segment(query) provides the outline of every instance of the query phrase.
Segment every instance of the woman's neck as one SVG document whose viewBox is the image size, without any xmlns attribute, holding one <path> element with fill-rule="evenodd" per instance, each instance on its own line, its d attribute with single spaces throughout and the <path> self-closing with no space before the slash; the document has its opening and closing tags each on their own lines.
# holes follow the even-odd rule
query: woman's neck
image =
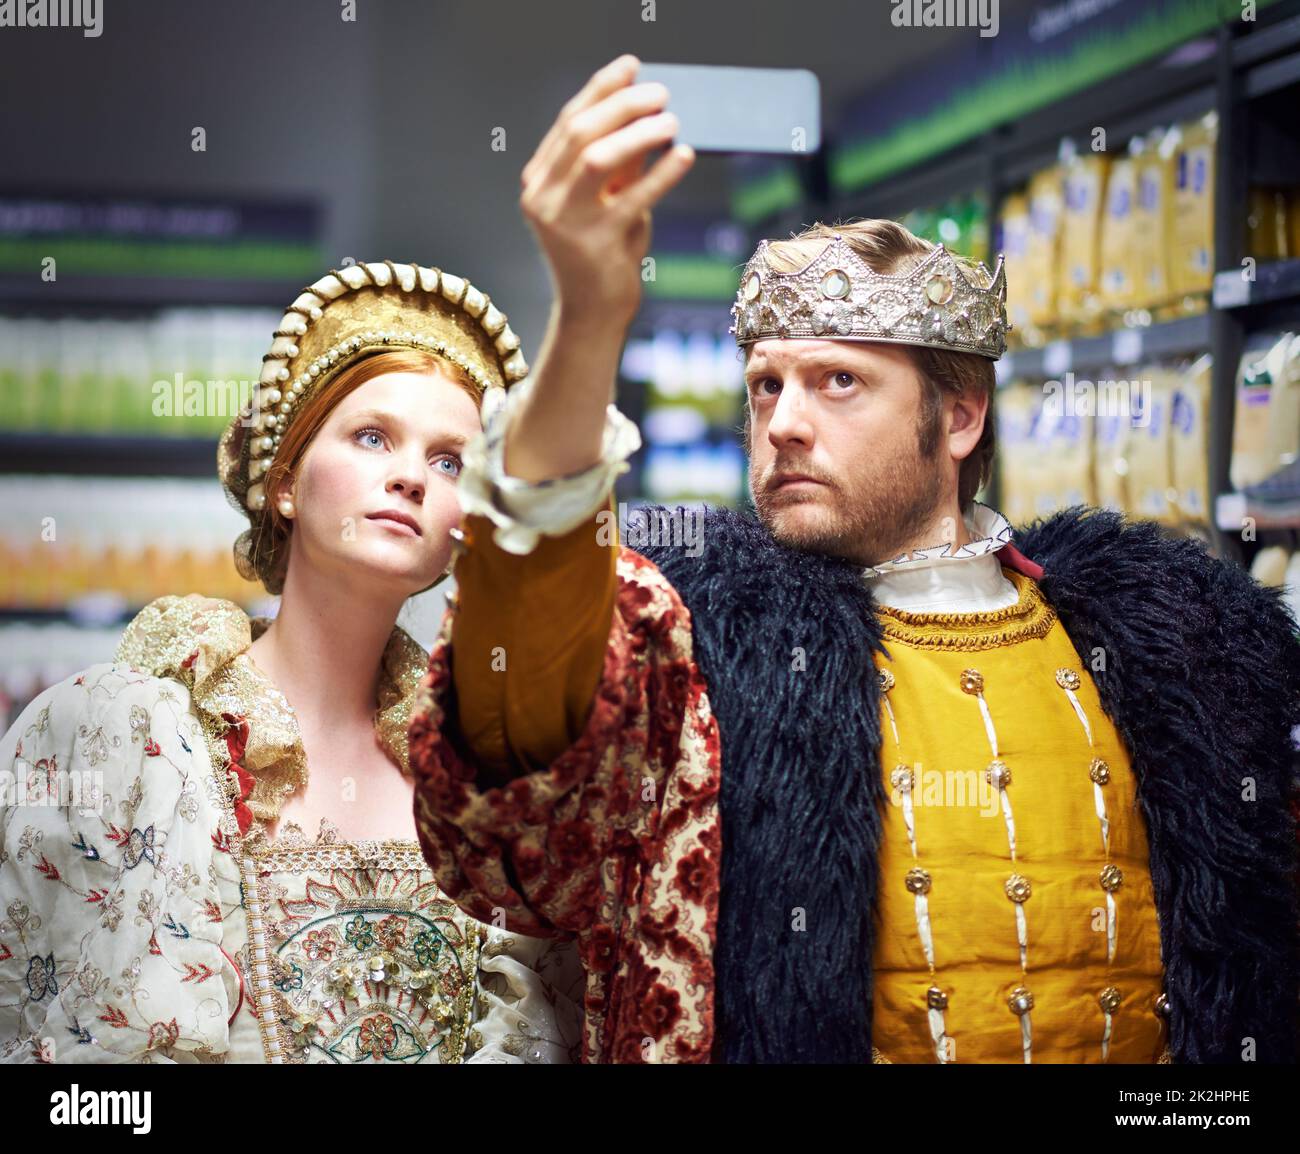
<svg viewBox="0 0 1300 1154">
<path fill-rule="evenodd" d="M 386 599 L 372 587 L 363 592 L 334 581 L 297 577 L 292 571 L 286 578 L 279 611 L 269 628 L 250 646 L 250 657 L 288 699 L 302 727 L 313 733 L 330 732 L 369 720 L 375 711 L 382 659 L 404 597 L 396 593 Z"/>
</svg>

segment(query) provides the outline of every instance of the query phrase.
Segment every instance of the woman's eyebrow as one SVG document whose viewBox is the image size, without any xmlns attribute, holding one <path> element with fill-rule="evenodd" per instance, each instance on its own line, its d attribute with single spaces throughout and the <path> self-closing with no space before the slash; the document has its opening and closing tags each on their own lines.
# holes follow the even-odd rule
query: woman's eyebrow
<svg viewBox="0 0 1300 1154">
<path fill-rule="evenodd" d="M 383 409 L 363 409 L 353 414 L 349 419 L 353 421 L 366 420 L 372 420 L 397 424 L 401 420 L 394 414 Z M 446 432 L 433 438 L 430 443 L 442 443 L 450 446 L 458 450 L 463 448 L 468 442 L 470 438 L 460 433 Z"/>
</svg>

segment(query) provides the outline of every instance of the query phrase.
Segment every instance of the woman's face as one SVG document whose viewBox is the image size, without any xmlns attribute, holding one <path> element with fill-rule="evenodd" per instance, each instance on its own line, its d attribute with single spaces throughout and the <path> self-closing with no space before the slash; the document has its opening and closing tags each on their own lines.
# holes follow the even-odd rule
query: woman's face
<svg viewBox="0 0 1300 1154">
<path fill-rule="evenodd" d="M 436 582 L 448 565 L 452 544 L 449 532 L 462 518 L 456 489 L 464 445 L 481 430 L 477 402 L 459 385 L 440 373 L 398 372 L 377 376 L 353 390 L 337 405 L 311 441 L 297 471 L 293 491 L 295 510 L 290 562 L 349 583 L 379 579 L 397 586 L 406 597 Z"/>
</svg>

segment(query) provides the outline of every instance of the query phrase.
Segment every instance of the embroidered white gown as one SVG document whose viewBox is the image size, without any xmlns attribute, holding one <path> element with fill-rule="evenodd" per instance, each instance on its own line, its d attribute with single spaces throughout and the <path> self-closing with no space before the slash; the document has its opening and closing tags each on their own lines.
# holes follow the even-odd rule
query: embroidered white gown
<svg viewBox="0 0 1300 1154">
<path fill-rule="evenodd" d="M 566 1062 L 574 1059 L 581 1034 L 581 972 L 571 943 L 525 937 L 472 920 L 438 889 L 414 839 L 401 842 L 347 842 L 327 822 L 313 841 L 290 822 L 272 839 L 264 833 L 284 797 L 306 781 L 306 761 L 292 708 L 245 654 L 268 621 L 248 618 L 235 603 L 193 596 L 161 598 L 144 609 L 126 631 L 113 663 L 99 663 L 41 693 L 0 741 L 0 1060 L 12 1062 Z M 398 627 L 386 649 L 375 721 L 377 741 L 404 771 L 410 699 L 428 663 L 424 650 Z"/>
</svg>

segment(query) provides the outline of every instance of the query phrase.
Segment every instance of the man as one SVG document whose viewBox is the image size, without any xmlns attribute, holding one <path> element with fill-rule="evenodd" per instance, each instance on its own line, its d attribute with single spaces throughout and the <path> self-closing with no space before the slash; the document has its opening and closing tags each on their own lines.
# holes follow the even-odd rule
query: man
<svg viewBox="0 0 1300 1154">
<path fill-rule="evenodd" d="M 1300 647 L 1277 595 L 1194 544 L 1105 512 L 1072 509 L 1017 532 L 975 497 L 993 454 L 992 364 L 1005 348 L 1004 275 L 956 259 L 889 221 L 860 221 L 761 245 L 741 277 L 733 330 L 745 352 L 750 488 L 759 517 L 710 509 L 698 548 L 686 546 L 680 511 L 650 511 L 679 533 L 633 552 L 610 535 L 609 487 L 640 439 L 610 399 L 653 202 L 681 172 L 672 152 L 638 180 L 639 159 L 666 130 L 626 59 L 601 70 L 565 110 L 524 171 L 522 204 L 554 270 L 558 301 L 536 373 L 487 417 L 461 473 L 465 548 L 457 567 L 459 602 L 434 650 L 410 729 L 421 845 L 442 887 L 475 916 L 531 934 L 576 934 L 586 969 L 587 1061 L 1213 1062 L 1294 1060 L 1296 989 L 1295 826 L 1287 805 L 1294 726 L 1300 722 Z"/>
</svg>

